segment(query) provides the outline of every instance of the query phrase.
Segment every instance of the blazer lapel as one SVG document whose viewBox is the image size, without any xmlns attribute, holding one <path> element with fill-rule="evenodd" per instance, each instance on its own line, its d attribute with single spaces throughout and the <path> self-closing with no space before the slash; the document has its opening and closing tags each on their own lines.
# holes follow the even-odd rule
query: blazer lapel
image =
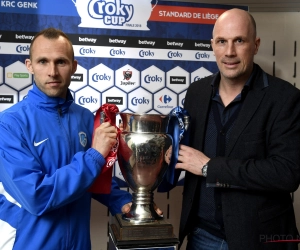
<svg viewBox="0 0 300 250">
<path fill-rule="evenodd" d="M 198 106 L 197 110 L 196 123 L 197 129 L 193 130 L 196 134 L 192 135 L 196 140 L 197 141 L 196 148 L 199 150 L 203 150 L 204 143 L 198 143 L 200 142 L 204 142 L 205 138 L 206 120 L 207 120 L 210 104 L 212 93 L 212 86 L 208 84 L 206 88 L 201 88 L 201 92 L 205 92 L 202 96 L 201 100 L 197 101 L 197 106 Z"/>
<path fill-rule="evenodd" d="M 241 134 L 245 128 L 248 124 L 254 114 L 261 104 L 263 99 L 265 95 L 265 91 L 263 91 L 264 86 L 262 77 L 260 77 L 257 82 L 252 83 L 257 87 L 253 86 L 254 88 L 248 92 L 243 104 L 243 105 L 237 118 L 235 122 L 234 127 L 232 131 L 226 153 L 227 157 L 231 153 L 235 145 Z"/>
</svg>

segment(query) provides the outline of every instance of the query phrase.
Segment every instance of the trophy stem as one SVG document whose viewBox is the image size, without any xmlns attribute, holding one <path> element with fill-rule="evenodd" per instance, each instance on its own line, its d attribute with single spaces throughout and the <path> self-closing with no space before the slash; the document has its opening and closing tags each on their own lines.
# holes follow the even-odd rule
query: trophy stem
<svg viewBox="0 0 300 250">
<path fill-rule="evenodd" d="M 123 219 L 134 223 L 153 222 L 163 219 L 163 216 L 158 215 L 155 210 L 154 205 L 153 196 L 154 196 L 153 192 L 137 192 L 132 194 L 132 198 L 133 198 L 130 212 L 123 215 Z"/>
</svg>

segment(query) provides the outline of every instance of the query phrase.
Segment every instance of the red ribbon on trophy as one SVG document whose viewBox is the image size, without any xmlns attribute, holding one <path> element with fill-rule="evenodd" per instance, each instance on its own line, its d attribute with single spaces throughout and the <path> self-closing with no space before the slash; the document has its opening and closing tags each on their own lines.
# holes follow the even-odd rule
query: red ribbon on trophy
<svg viewBox="0 0 300 250">
<path fill-rule="evenodd" d="M 110 122 L 110 124 L 116 127 L 118 131 L 117 139 L 117 143 L 114 145 L 105 159 L 106 161 L 105 165 L 102 168 L 101 172 L 97 178 L 88 191 L 94 193 L 109 194 L 111 190 L 112 174 L 113 166 L 117 156 L 117 152 L 119 145 L 119 139 L 120 129 L 116 125 L 116 115 L 119 111 L 117 106 L 113 104 L 104 104 L 97 110 L 94 122 L 94 130 L 104 122 Z M 92 141 L 94 137 L 94 133 L 93 132 Z M 102 118 L 104 114 L 104 120 Z"/>
</svg>

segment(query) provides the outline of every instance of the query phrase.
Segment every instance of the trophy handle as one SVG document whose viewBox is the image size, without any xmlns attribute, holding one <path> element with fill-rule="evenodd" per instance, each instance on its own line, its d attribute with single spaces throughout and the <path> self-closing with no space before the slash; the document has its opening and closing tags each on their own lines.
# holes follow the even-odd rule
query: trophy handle
<svg viewBox="0 0 300 250">
<path fill-rule="evenodd" d="M 100 113 L 100 124 L 104 123 L 105 121 L 106 115 L 104 111 L 103 111 L 101 112 Z"/>
<path fill-rule="evenodd" d="M 187 132 L 188 129 L 190 124 L 190 116 L 186 115 L 184 115 L 183 120 L 183 124 L 184 132 Z M 181 135 L 180 133 L 179 142 L 180 142 L 184 136 L 184 133 L 182 133 Z"/>
<path fill-rule="evenodd" d="M 187 131 L 189 127 L 190 123 L 190 116 L 186 115 L 184 117 L 184 127 L 185 131 Z"/>
</svg>

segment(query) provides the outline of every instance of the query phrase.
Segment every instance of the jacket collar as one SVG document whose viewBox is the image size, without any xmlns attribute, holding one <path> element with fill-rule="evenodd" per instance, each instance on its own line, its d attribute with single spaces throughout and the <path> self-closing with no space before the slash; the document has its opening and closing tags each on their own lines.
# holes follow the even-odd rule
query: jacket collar
<svg viewBox="0 0 300 250">
<path fill-rule="evenodd" d="M 245 84 L 241 93 L 243 99 L 248 92 L 250 88 L 263 88 L 268 86 L 265 81 L 267 79 L 264 79 L 264 85 L 258 85 L 254 83 L 257 83 L 257 79 L 260 75 L 262 71 L 262 70 L 259 65 L 258 65 L 254 63 L 253 66 L 253 70 L 249 78 Z M 212 96 L 214 96 L 218 93 L 219 89 L 220 79 L 221 79 L 220 72 L 219 72 L 215 74 L 211 84 L 213 89 Z"/>
<path fill-rule="evenodd" d="M 57 112 L 58 109 L 60 109 L 62 113 L 63 113 L 67 112 L 70 106 L 73 102 L 74 100 L 69 89 L 68 90 L 67 94 L 67 98 L 65 99 L 57 97 L 50 97 L 48 96 L 37 87 L 35 83 L 34 83 L 32 89 L 28 92 L 27 99 L 33 104 L 39 108 L 46 110 L 50 112 Z"/>
<path fill-rule="evenodd" d="M 253 82 L 241 109 L 238 117 L 235 123 L 230 140 L 228 146 L 226 150 L 226 155 L 230 155 L 236 143 L 242 132 L 248 124 L 254 115 L 257 110 L 262 104 L 263 99 L 266 93 L 265 89 L 269 86 L 267 75 L 257 64 L 257 69 L 258 69 L 256 73 L 253 77 Z"/>
</svg>

